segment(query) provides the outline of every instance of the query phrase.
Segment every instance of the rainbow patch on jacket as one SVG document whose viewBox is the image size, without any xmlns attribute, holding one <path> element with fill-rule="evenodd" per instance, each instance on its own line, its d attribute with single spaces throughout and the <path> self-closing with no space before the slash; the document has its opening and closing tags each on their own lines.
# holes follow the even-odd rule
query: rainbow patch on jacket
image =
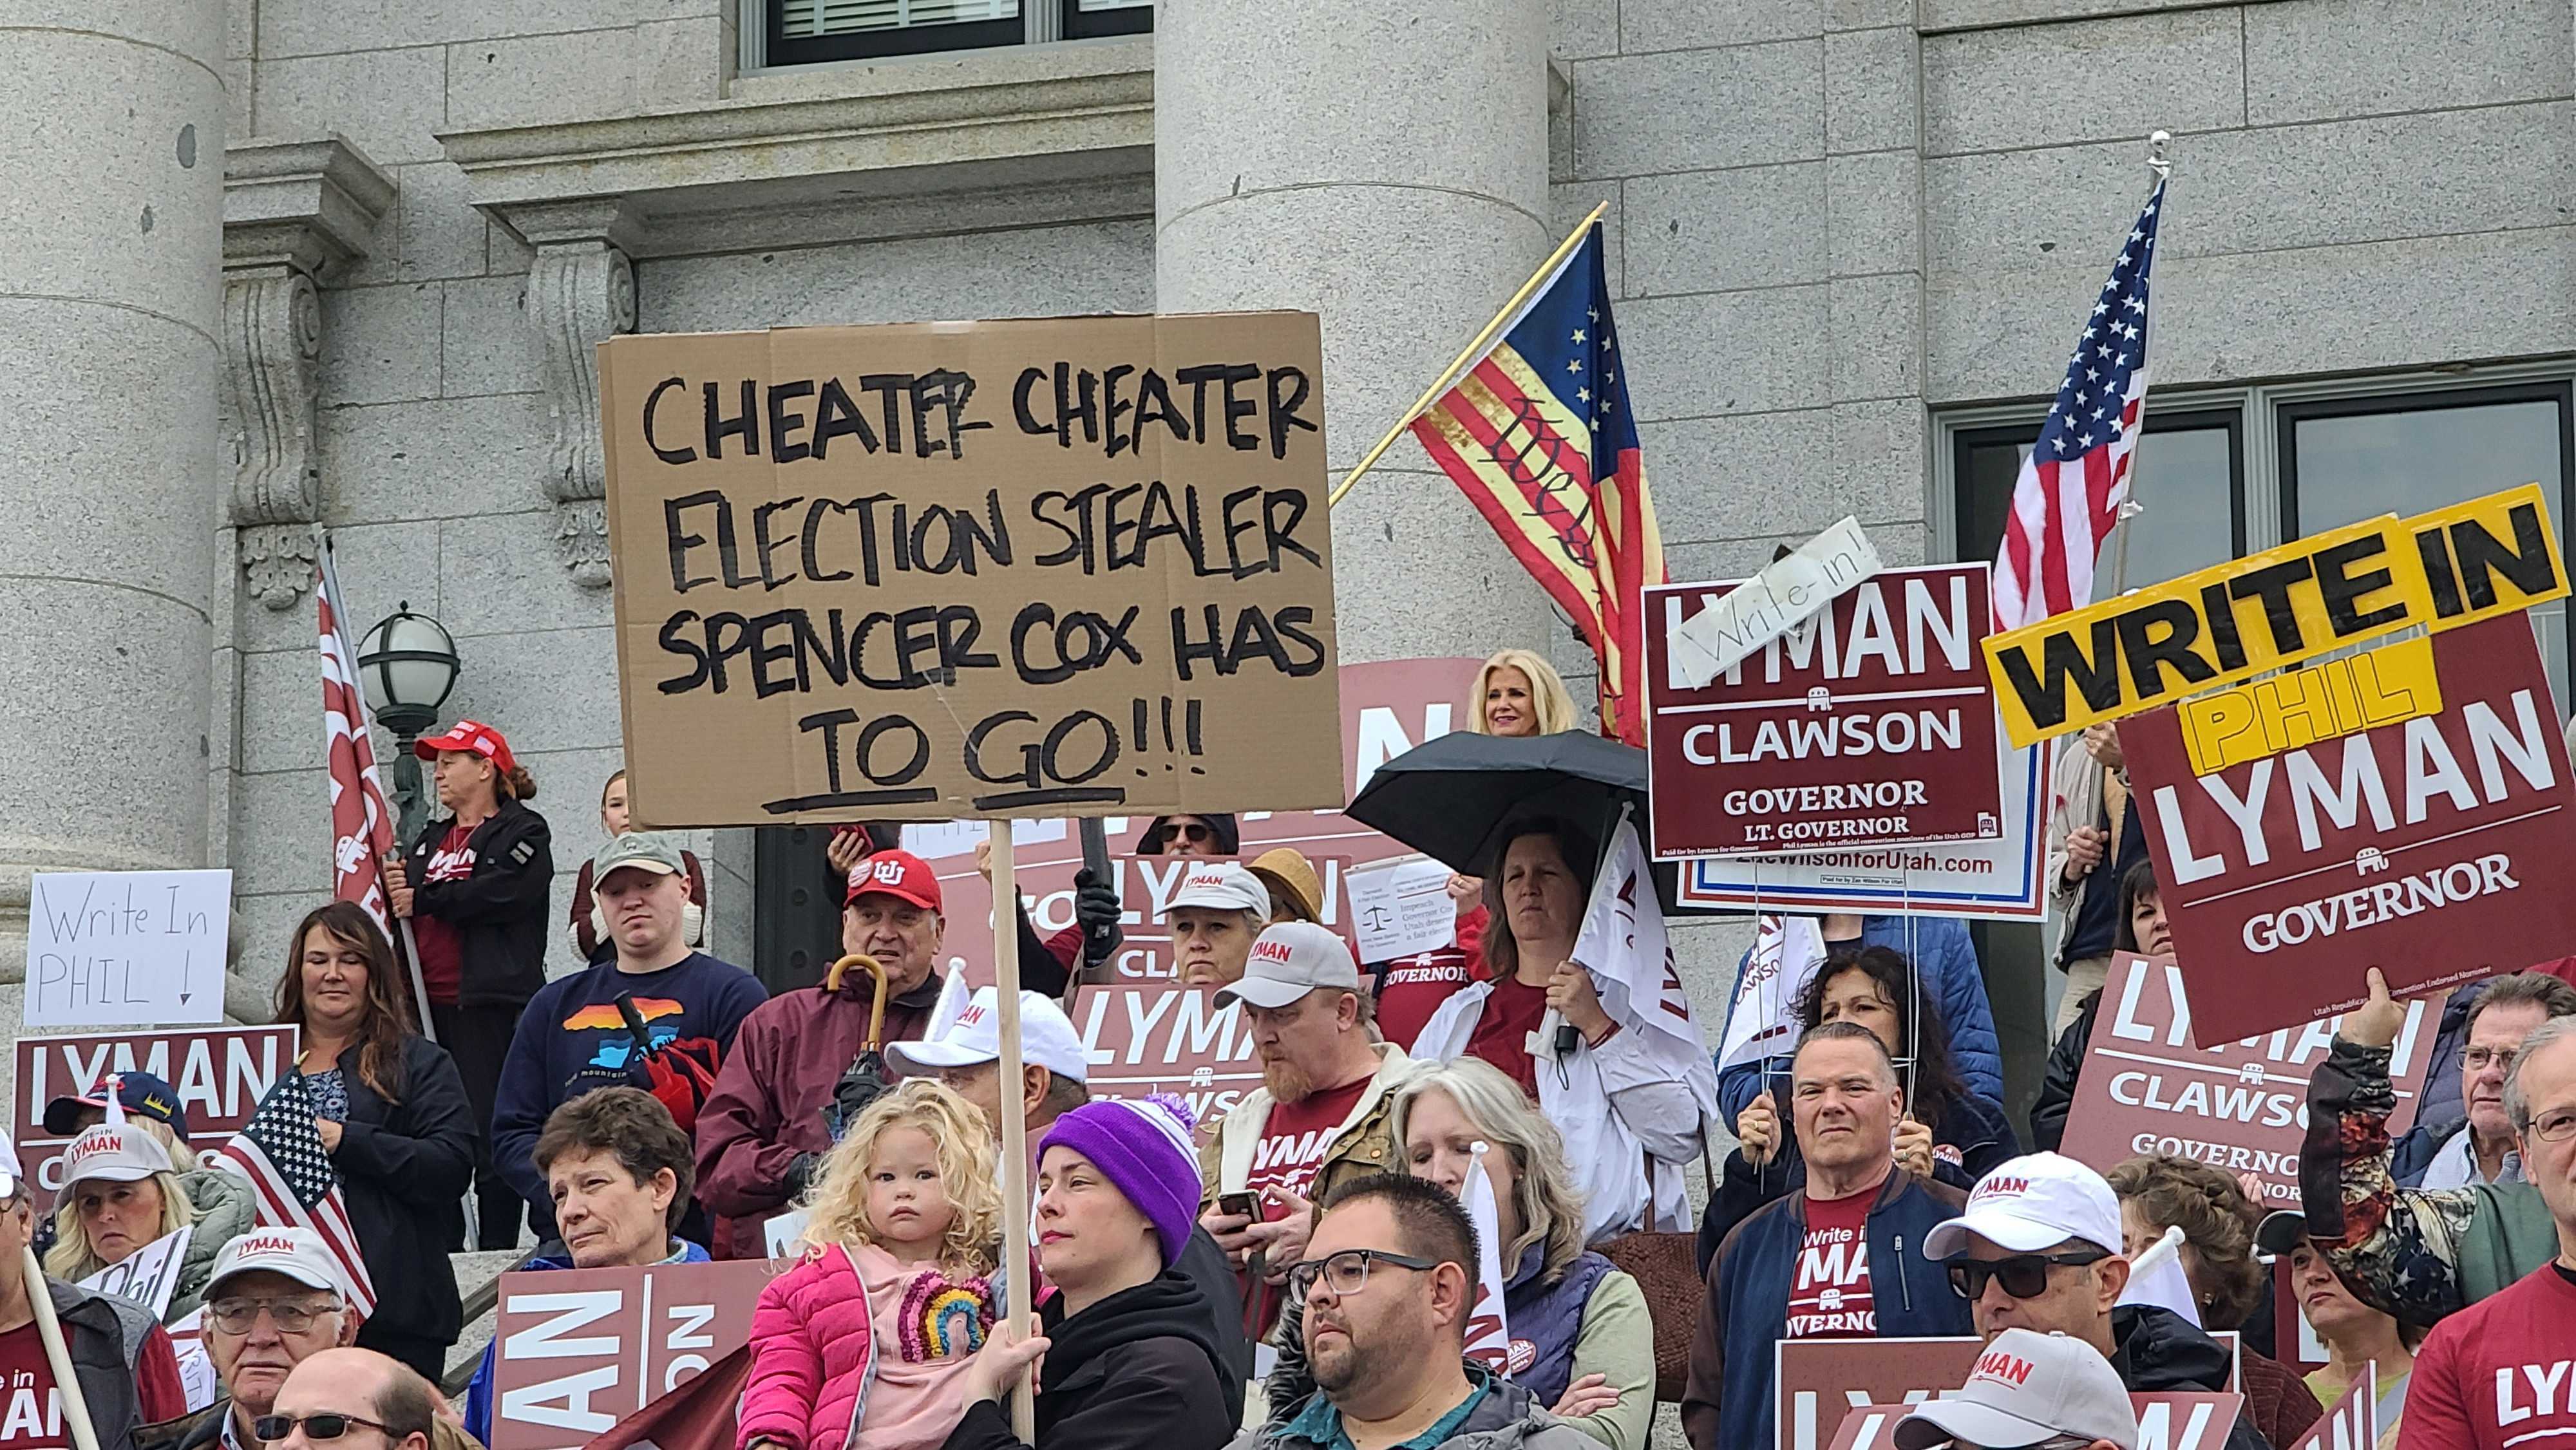
<svg viewBox="0 0 2576 1450">
<path fill-rule="evenodd" d="M 990 1280 L 982 1275 L 959 1283 L 931 1270 L 914 1276 L 906 1289 L 899 1313 L 900 1350 L 906 1362 L 919 1363 L 970 1355 L 980 1348 L 995 1317 Z"/>
</svg>

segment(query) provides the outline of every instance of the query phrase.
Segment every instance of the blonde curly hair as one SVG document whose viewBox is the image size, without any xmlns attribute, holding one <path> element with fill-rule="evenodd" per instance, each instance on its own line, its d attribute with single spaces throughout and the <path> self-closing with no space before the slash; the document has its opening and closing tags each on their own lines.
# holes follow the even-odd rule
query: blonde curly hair
<svg viewBox="0 0 2576 1450">
<path fill-rule="evenodd" d="M 997 1263 L 995 1244 L 1000 1232 L 1001 1202 L 992 1161 L 990 1124 L 980 1109 L 946 1086 L 924 1077 L 904 1081 L 869 1104 L 827 1156 L 802 1205 L 812 1215 L 802 1237 L 810 1253 L 839 1244 L 878 1242 L 867 1215 L 869 1167 L 879 1140 L 894 1127 L 916 1127 L 932 1140 L 942 1188 L 956 1212 L 942 1238 L 940 1259 L 951 1272 L 988 1273 Z"/>
</svg>

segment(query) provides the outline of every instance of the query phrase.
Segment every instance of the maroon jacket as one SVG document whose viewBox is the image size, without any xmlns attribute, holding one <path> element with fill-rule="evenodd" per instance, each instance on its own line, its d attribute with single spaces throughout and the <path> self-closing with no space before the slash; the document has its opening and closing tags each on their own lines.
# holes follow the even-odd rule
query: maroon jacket
<svg viewBox="0 0 2576 1450">
<path fill-rule="evenodd" d="M 837 993 L 818 985 L 775 995 L 744 1018 L 696 1123 L 697 1195 L 711 1213 L 724 1220 L 713 1235 L 718 1257 L 762 1257 L 764 1252 L 762 1225 L 789 1206 L 784 1178 L 798 1154 L 826 1152 L 834 1142 L 824 1114 L 840 1078 L 856 1057 L 865 1039 L 871 993 L 865 975 L 853 971 Z M 885 1042 L 918 1040 L 942 988 L 935 972 L 917 987 L 888 1001 L 882 1034 Z"/>
</svg>

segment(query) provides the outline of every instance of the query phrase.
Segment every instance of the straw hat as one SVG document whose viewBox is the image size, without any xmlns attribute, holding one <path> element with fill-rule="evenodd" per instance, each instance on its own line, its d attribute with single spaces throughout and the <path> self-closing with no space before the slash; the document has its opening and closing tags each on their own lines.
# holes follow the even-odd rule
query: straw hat
<svg viewBox="0 0 2576 1450">
<path fill-rule="evenodd" d="M 1281 847 L 1266 852 L 1253 860 L 1249 867 L 1269 888 L 1276 912 L 1291 913 L 1297 920 L 1320 921 L 1324 893 L 1321 882 L 1314 868 L 1302 854 L 1291 848 Z"/>
</svg>

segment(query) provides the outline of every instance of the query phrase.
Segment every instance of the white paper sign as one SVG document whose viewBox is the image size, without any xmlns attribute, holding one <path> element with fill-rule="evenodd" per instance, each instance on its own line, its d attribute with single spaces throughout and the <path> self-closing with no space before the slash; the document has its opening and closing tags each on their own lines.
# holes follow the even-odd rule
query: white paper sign
<svg viewBox="0 0 2576 1450">
<path fill-rule="evenodd" d="M 773 1217 L 764 1224 L 765 1248 L 770 1258 L 790 1258 L 800 1256 L 804 1250 L 802 1236 L 811 1219 L 810 1210 L 796 1210 Z"/>
<path fill-rule="evenodd" d="M 184 1226 L 138 1249 L 126 1259 L 80 1281 L 80 1286 L 97 1292 L 120 1296 L 150 1308 L 157 1319 L 167 1313 L 187 1247 L 193 1236 L 193 1226 Z"/>
<path fill-rule="evenodd" d="M 1831 601 L 1881 569 L 1880 557 L 1854 517 L 1846 516 L 1792 553 L 1777 560 L 1706 609 L 1672 629 L 1668 636 L 1669 689 L 1698 689 L 1771 640 L 1822 611 Z"/>
<path fill-rule="evenodd" d="M 1354 868 L 1346 876 L 1354 933 L 1362 961 L 1374 963 L 1449 947 L 1456 943 L 1457 908 L 1446 890 L 1452 871 L 1442 862 L 1418 858 Z"/>
<path fill-rule="evenodd" d="M 22 1025 L 29 1028 L 218 1025 L 222 1020 L 232 873 L 227 870 L 108 873 L 38 873 L 32 876 Z"/>
</svg>

